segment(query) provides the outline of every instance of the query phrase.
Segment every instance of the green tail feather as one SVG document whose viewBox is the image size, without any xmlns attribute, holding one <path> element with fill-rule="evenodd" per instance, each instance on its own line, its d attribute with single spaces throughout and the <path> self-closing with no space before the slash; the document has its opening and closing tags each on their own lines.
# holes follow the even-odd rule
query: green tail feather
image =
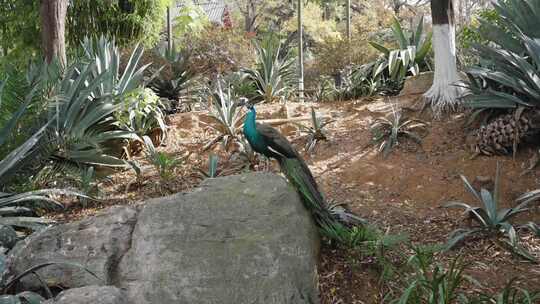
<svg viewBox="0 0 540 304">
<path fill-rule="evenodd" d="M 301 158 L 282 158 L 278 160 L 282 171 L 297 190 L 301 196 L 306 207 L 313 215 L 317 224 L 322 230 L 335 229 L 347 229 L 347 227 L 361 225 L 365 224 L 365 221 L 344 209 L 337 206 L 332 207 L 328 206 L 319 190 L 315 180 L 307 166 Z"/>
</svg>

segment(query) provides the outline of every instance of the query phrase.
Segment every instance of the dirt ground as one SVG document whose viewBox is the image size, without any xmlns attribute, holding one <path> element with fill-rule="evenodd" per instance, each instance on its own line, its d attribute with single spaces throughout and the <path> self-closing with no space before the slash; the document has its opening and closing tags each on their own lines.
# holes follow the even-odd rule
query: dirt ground
<svg viewBox="0 0 540 304">
<path fill-rule="evenodd" d="M 435 244 L 445 242 L 449 233 L 455 229 L 466 225 L 460 210 L 452 210 L 440 207 L 446 202 L 457 200 L 478 205 L 464 187 L 459 175 L 464 175 L 477 186 L 494 177 L 497 161 L 501 166 L 501 207 L 515 207 L 515 199 L 524 192 L 540 188 L 539 170 L 523 174 L 535 150 L 527 148 L 521 149 L 516 156 L 482 157 L 473 158 L 466 140 L 467 134 L 463 127 L 466 119 L 463 115 L 455 115 L 440 121 L 430 121 L 429 133 L 424 139 L 421 148 L 405 141 L 385 159 L 370 146 L 369 126 L 374 118 L 387 113 L 389 103 L 398 100 L 370 99 L 361 101 L 317 104 L 292 104 L 288 105 L 291 116 L 307 116 L 312 105 L 318 114 L 327 116 L 334 120 L 326 129 L 328 141 L 320 142 L 309 155 L 303 149 L 307 138 L 293 124 L 281 125 L 281 129 L 304 155 L 327 198 L 334 202 L 346 203 L 354 212 L 367 219 L 381 230 L 392 234 L 406 234 L 414 244 Z M 191 153 L 188 160 L 177 169 L 177 178 L 169 182 L 160 181 L 155 169 L 141 157 L 137 158 L 143 166 L 143 176 L 138 180 L 133 172 L 116 173 L 99 186 L 101 197 L 105 200 L 83 207 L 73 206 L 69 212 L 55 215 L 55 219 L 62 221 L 74 220 L 111 205 L 130 204 L 149 198 L 192 189 L 203 179 L 198 169 L 206 170 L 209 153 L 219 154 L 222 174 L 240 173 L 244 169 L 234 147 L 226 150 L 219 144 L 203 153 L 202 148 L 218 134 L 209 126 L 210 122 L 203 112 L 176 114 L 170 117 L 171 131 L 162 150 L 177 157 L 182 157 Z M 370 261 L 353 251 L 323 245 L 319 270 L 322 304 L 380 303 L 386 289 L 380 287 L 379 274 Z M 511 278 L 518 277 L 523 286 L 533 289 L 540 287 L 540 267 L 516 257 L 486 239 L 467 243 L 452 253 L 437 257 L 445 262 L 460 254 L 470 263 L 469 273 L 483 285 L 483 290 L 493 291 L 503 287 Z M 259 117 L 264 119 L 285 117 L 283 105 L 258 106 Z M 523 230 L 520 234 L 524 246 L 540 259 L 540 241 Z M 540 222 L 540 208 L 535 208 L 516 219 L 519 223 L 531 221 Z M 262 163 L 254 169 L 264 170 Z"/>
</svg>

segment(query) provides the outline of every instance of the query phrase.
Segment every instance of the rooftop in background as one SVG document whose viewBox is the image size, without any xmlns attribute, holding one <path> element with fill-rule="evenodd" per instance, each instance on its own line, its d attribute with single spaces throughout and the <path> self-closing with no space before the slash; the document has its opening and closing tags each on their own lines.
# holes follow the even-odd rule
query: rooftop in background
<svg viewBox="0 0 540 304">
<path fill-rule="evenodd" d="M 228 5 L 226 0 L 192 0 L 188 1 L 199 7 L 203 10 L 208 17 L 211 22 L 219 24 L 222 24 L 223 20 L 223 16 L 226 8 L 231 8 L 230 4 Z M 184 6 L 186 1 L 182 0 L 176 0 L 176 8 L 173 13 L 173 16 L 177 16 L 179 10 Z"/>
</svg>

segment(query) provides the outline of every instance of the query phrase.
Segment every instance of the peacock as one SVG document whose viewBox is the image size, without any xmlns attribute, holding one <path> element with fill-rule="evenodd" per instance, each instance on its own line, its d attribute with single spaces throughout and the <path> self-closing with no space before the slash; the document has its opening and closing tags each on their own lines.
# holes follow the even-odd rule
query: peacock
<svg viewBox="0 0 540 304">
<path fill-rule="evenodd" d="M 310 170 L 303 159 L 290 143 L 279 131 L 268 125 L 256 123 L 256 111 L 254 105 L 242 99 L 239 104 L 247 107 L 248 111 L 245 118 L 243 128 L 243 132 L 252 149 L 257 152 L 267 157 L 276 159 L 282 172 L 297 190 L 301 196 L 306 208 L 310 211 L 316 223 L 327 236 L 329 231 L 344 230 L 355 226 L 364 225 L 366 221 L 352 213 L 341 205 L 328 205 L 320 191 L 315 179 Z"/>
</svg>

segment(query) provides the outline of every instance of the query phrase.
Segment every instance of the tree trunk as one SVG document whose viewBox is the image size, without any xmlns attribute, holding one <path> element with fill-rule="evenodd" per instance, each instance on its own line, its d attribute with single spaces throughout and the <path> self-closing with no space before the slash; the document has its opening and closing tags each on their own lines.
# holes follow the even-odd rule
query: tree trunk
<svg viewBox="0 0 540 304">
<path fill-rule="evenodd" d="M 456 110 L 460 104 L 460 98 L 464 89 L 456 85 L 461 81 L 457 70 L 456 57 L 455 32 L 453 0 L 431 0 L 431 7 L 433 23 L 433 46 L 435 55 L 434 78 L 433 84 L 429 91 L 424 94 L 425 98 L 431 103 L 435 116 L 440 116 L 443 112 Z"/>
<path fill-rule="evenodd" d="M 246 12 L 244 18 L 245 27 L 245 31 L 250 33 L 256 31 L 256 23 L 257 13 L 256 2 L 255 4 L 253 0 L 250 0 L 246 5 Z"/>
<path fill-rule="evenodd" d="M 67 0 L 41 0 L 40 10 L 42 43 L 43 52 L 46 60 L 49 64 L 55 58 L 57 58 L 61 66 L 65 67 L 67 61 L 66 57 L 65 36 L 65 26 L 68 2 Z"/>
</svg>

